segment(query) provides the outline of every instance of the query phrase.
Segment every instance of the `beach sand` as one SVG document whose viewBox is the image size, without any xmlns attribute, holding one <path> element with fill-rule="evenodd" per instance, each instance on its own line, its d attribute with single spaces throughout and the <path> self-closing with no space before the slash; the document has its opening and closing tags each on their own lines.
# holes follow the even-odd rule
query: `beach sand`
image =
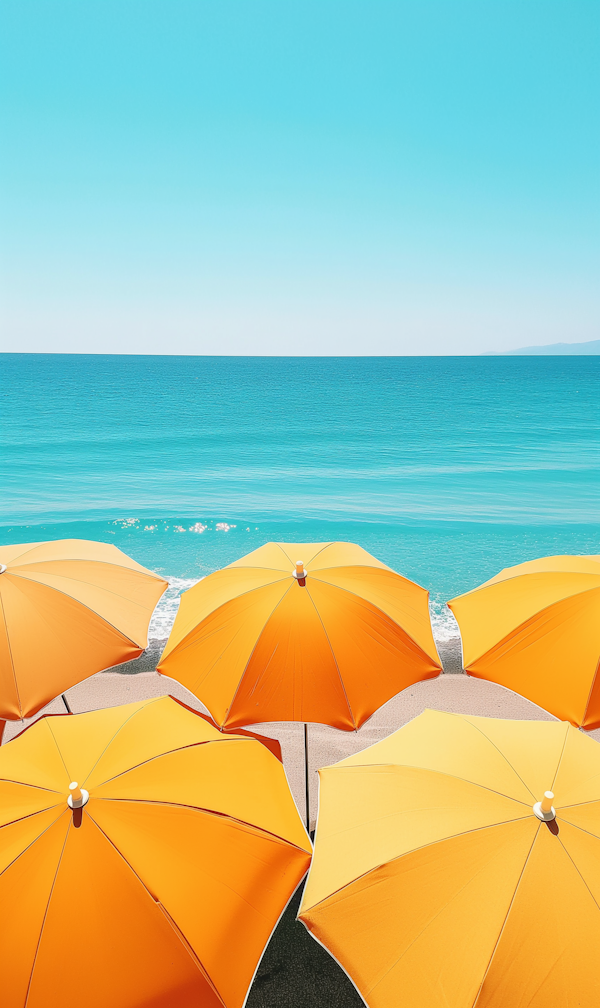
<svg viewBox="0 0 600 1008">
<path fill-rule="evenodd" d="M 309 762 L 311 777 L 311 830 L 315 825 L 318 783 L 316 771 L 362 749 L 387 736 L 427 708 L 471 715 L 521 719 L 554 720 L 552 716 L 526 699 L 496 684 L 467 676 L 462 670 L 459 639 L 438 643 L 445 673 L 436 678 L 416 683 L 382 706 L 360 730 L 346 733 L 323 725 L 309 725 Z M 209 713 L 197 698 L 177 682 L 156 673 L 155 669 L 162 650 L 162 642 L 153 642 L 153 646 L 138 659 L 110 671 L 98 673 L 66 692 L 68 703 L 74 713 L 123 704 L 155 696 L 172 695 L 198 710 Z M 292 721 L 249 725 L 250 729 L 280 740 L 286 773 L 297 805 L 303 818 L 305 814 L 304 789 L 304 743 L 303 726 Z M 65 713 L 63 701 L 59 698 L 48 705 L 32 720 L 6 723 L 3 741 L 7 742 L 38 717 L 51 713 Z M 600 740 L 600 728 L 587 734 Z"/>
<path fill-rule="evenodd" d="M 309 725 L 309 759 L 311 782 L 311 830 L 314 826 L 317 810 L 318 768 L 335 762 L 380 740 L 428 708 L 456 713 L 515 719 L 553 720 L 552 716 L 522 697 L 495 684 L 467 676 L 462 670 L 459 639 L 437 644 L 446 671 L 442 676 L 412 685 L 386 704 L 357 732 L 344 732 L 321 725 Z M 301 895 L 301 886 L 283 916 L 264 955 L 247 1002 L 247 1008 L 320 1008 L 360 1008 L 363 1002 L 341 969 L 295 919 Z M 68 704 L 75 713 L 171 694 L 198 710 L 206 712 L 202 704 L 180 684 L 156 673 L 155 667 L 163 645 L 154 641 L 152 647 L 138 659 L 114 670 L 97 674 L 67 691 Z M 253 725 L 248 728 L 280 740 L 285 770 L 300 813 L 304 819 L 304 738 L 302 724 L 284 722 Z M 65 713 L 61 698 L 51 703 L 29 722 L 7 722 L 3 741 L 7 742 L 31 722 L 47 713 Z M 600 729 L 588 734 L 600 741 Z"/>
</svg>

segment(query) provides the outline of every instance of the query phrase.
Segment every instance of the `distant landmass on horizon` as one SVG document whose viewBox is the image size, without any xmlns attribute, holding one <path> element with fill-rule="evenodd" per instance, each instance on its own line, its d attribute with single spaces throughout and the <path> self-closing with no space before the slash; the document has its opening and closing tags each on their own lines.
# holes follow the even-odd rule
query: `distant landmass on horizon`
<svg viewBox="0 0 600 1008">
<path fill-rule="evenodd" d="M 532 346 L 501 352 L 487 352 L 481 356 L 537 355 L 600 355 L 600 339 L 581 343 L 561 343 L 539 346 Z"/>
</svg>

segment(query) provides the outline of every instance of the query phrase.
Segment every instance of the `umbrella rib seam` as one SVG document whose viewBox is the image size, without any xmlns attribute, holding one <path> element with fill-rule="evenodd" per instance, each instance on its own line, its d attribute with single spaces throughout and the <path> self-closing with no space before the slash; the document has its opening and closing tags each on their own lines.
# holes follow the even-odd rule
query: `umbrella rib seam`
<svg viewBox="0 0 600 1008">
<path fill-rule="evenodd" d="M 558 599 L 539 609 L 509 630 L 501 639 L 469 661 L 469 667 L 499 648 L 514 635 L 527 625 L 560 603 L 590 593 L 600 590 L 600 585 L 580 592 L 576 592 Z"/>
<path fill-rule="evenodd" d="M 460 717 L 464 721 L 465 721 L 479 732 L 499 754 L 528 791 L 535 801 L 536 797 L 526 783 L 506 756 L 492 740 L 476 725 L 475 725 L 463 715 L 451 715 Z"/>
<path fill-rule="evenodd" d="M 273 572 L 282 574 L 285 576 L 289 576 L 289 570 L 282 568 L 270 567 L 262 566 L 258 564 L 253 564 L 243 565 L 238 562 L 236 562 L 219 569 L 206 576 L 207 578 L 212 576 L 214 574 L 220 574 L 226 571 L 234 573 L 239 570 L 256 570 Z"/>
<path fill-rule="evenodd" d="M 441 915 L 448 907 L 468 886 L 484 869 L 480 868 L 470 880 L 466 881 L 452 897 L 445 906 L 441 907 L 435 915 L 422 927 L 420 932 L 418 933 L 394 962 L 376 982 L 369 989 L 369 994 L 373 991 L 397 965 L 428 929 Z"/>
<path fill-rule="evenodd" d="M 198 639 L 193 639 L 192 636 L 207 620 L 221 609 L 228 605 L 233 600 L 230 600 L 210 613 L 194 626 L 170 652 L 166 654 L 166 646 L 156 670 L 160 671 L 164 659 L 165 663 L 171 655 L 181 654 L 198 643 Z M 201 643 L 204 644 L 213 637 L 221 632 L 222 628 L 217 626 L 209 633 L 204 635 Z M 219 659 L 215 659 L 210 669 L 214 668 L 214 666 Z M 162 673 L 167 677 L 173 678 L 168 672 Z M 229 647 L 235 636 L 230 640 L 226 646 Z"/>
<path fill-rule="evenodd" d="M 91 768 L 90 769 L 82 783 L 85 784 L 100 760 L 114 740 L 127 724 L 138 714 L 143 710 L 162 699 L 162 697 L 157 697 L 143 703 L 145 704 L 129 715 L 129 716 L 125 721 L 121 723 L 109 740 Z"/>
<path fill-rule="evenodd" d="M 50 573 L 49 577 L 60 577 L 70 581 L 103 591 L 119 600 L 123 600 L 136 607 L 143 610 L 148 608 L 144 604 L 137 602 L 125 595 L 122 595 L 108 588 L 97 585 L 92 582 L 62 574 L 54 574 Z M 11 570 L 11 576 L 19 578 L 32 584 L 36 584 L 50 589 L 65 595 L 86 608 L 90 608 L 85 603 L 51 584 L 29 577 L 25 574 L 20 574 Z"/>
<path fill-rule="evenodd" d="M 22 705 L 19 691 L 15 665 L 7 620 L 1 592 L 0 593 L 0 605 L 2 608 L 2 616 L 4 624 L 8 648 L 10 657 L 11 669 L 14 681 L 15 691 L 19 710 L 22 714 Z"/>
<path fill-rule="evenodd" d="M 529 809 L 530 807 L 527 803 L 511 795 L 496 790 L 474 781 L 470 781 L 465 778 L 447 772 L 442 770 L 397 763 L 393 764 L 383 763 L 385 764 L 362 764 L 355 766 L 349 766 L 345 767 L 334 764 L 332 767 L 325 767 L 318 771 L 320 773 L 325 770 L 331 769 L 335 768 L 336 773 L 341 771 L 350 772 L 358 770 L 369 770 L 375 767 L 395 767 L 412 770 L 419 770 L 431 774 L 438 774 L 442 776 L 461 781 L 468 784 L 485 790 L 523 805 Z"/>
<path fill-rule="evenodd" d="M 263 585 L 259 585 L 246 591 L 233 596 L 211 610 L 189 630 L 167 655 L 162 655 L 160 664 L 162 664 L 163 658 L 167 658 L 178 651 L 184 650 L 188 647 L 192 646 L 195 642 L 189 640 L 192 634 L 200 628 L 209 617 L 211 617 L 233 601 L 239 599 L 277 583 L 286 579 L 290 575 L 285 575 L 285 577 L 279 578 Z M 210 574 L 206 578 L 202 579 L 203 582 L 208 581 Z"/>
<path fill-rule="evenodd" d="M 600 904 L 593 893 L 574 860 L 564 843 L 558 835 L 559 842 L 580 878 L 592 899 L 598 910 L 600 910 Z"/>
<path fill-rule="evenodd" d="M 592 832 L 577 824 L 572 822 L 568 819 L 563 816 L 563 821 L 570 826 L 597 840 L 600 841 L 600 837 Z"/>
<path fill-rule="evenodd" d="M 325 544 L 320 550 L 315 553 L 310 562 L 311 563 L 322 553 L 328 548 L 333 545 L 335 541 L 332 541 Z M 293 566 L 295 562 L 292 560 L 283 548 L 282 544 L 278 543 L 276 544 L 280 549 L 281 551 Z M 301 545 L 309 545 L 307 544 L 298 544 Z"/>
<path fill-rule="evenodd" d="M 357 563 L 339 563 L 335 565 L 331 564 L 326 567 L 317 568 L 316 573 L 312 576 L 317 576 L 318 573 L 330 570 L 350 569 L 354 569 L 374 571 L 379 571 L 384 574 L 393 574 L 401 579 L 406 583 L 414 585 L 418 587 L 423 587 L 415 582 L 396 571 L 392 568 L 386 565 L 381 566 L 365 563 L 361 564 Z"/>
<path fill-rule="evenodd" d="M 452 599 L 447 603 L 448 605 L 460 599 L 466 598 L 480 592 L 514 580 L 549 574 L 573 575 L 573 574 L 593 577 L 600 576 L 600 569 L 598 573 L 591 571 L 576 571 L 553 570 L 532 571 L 516 574 L 498 581 L 485 582 L 481 585 Z"/>
<path fill-rule="evenodd" d="M 550 790 L 554 790 L 555 783 L 558 776 L 564 755 L 569 735 L 570 724 L 566 724 L 565 733 L 560 755 L 555 772 Z"/>
<path fill-rule="evenodd" d="M 164 905 L 160 900 L 156 900 L 157 905 L 166 918 L 175 933 L 188 952 L 190 956 L 197 964 L 200 971 L 204 977 L 223 1007 L 226 1008 L 226 1005 L 199 957 L 196 953 L 186 936 Z"/>
<path fill-rule="evenodd" d="M 577 808 L 588 805 L 597 804 L 600 802 L 600 798 L 597 798 L 575 803 L 556 805 L 555 807 L 562 812 L 569 809 L 573 808 Z"/>
<path fill-rule="evenodd" d="M 70 775 L 69 769 L 66 764 L 61 750 L 57 740 L 53 732 L 50 724 L 48 718 L 41 719 L 49 732 L 52 739 L 55 745 L 59 755 L 67 776 L 70 781 L 74 779 Z"/>
<path fill-rule="evenodd" d="M 281 842 L 285 846 L 292 847 L 304 853 L 310 853 L 292 841 L 262 827 L 238 818 L 226 812 L 219 812 L 213 809 L 181 802 L 154 799 L 132 798 L 105 797 L 93 795 L 95 801 L 128 803 L 187 809 L 205 814 L 247 828 L 258 833 L 269 841 L 273 840 Z"/>
<path fill-rule="evenodd" d="M 154 904 L 159 907 L 159 912 L 164 912 L 171 924 L 171 916 L 166 908 L 161 902 L 148 888 L 141 877 L 136 871 L 131 863 L 123 854 L 93 817 L 90 813 L 89 816 L 90 820 L 94 823 L 94 825 L 132 873 Z M 190 957 L 198 962 L 204 975 L 207 979 L 217 996 L 225 1008 L 225 1003 L 208 972 L 194 951 L 192 946 L 182 930 L 178 926 L 172 928 L 179 939 L 178 931 L 184 939 L 181 943 Z"/>
<path fill-rule="evenodd" d="M 34 973 L 38 955 L 42 940 L 51 900 L 62 861 L 67 841 L 69 830 L 67 825 L 62 848 L 48 897 L 43 919 L 41 925 L 28 983 L 27 989 L 24 1002 L 24 1008 L 27 1008 Z"/>
<path fill-rule="evenodd" d="M 43 837 L 46 832 L 54 826 L 65 812 L 65 810 L 62 810 L 55 819 L 44 828 L 36 837 L 32 839 L 28 845 L 24 848 L 13 858 L 11 862 L 4 867 L 0 872 L 0 878 L 7 871 L 36 843 Z M 45 809 L 37 813 L 33 813 L 32 815 L 36 815 L 49 810 Z M 23 817 L 23 819 L 32 817 L 31 816 Z"/>
<path fill-rule="evenodd" d="M 368 606 L 372 606 L 388 620 L 389 620 L 399 627 L 402 632 L 415 646 L 418 650 L 422 654 L 431 659 L 431 656 L 423 649 L 409 632 L 396 620 L 378 605 L 355 592 L 347 588 L 337 585 L 333 585 L 329 582 L 319 577 L 315 573 L 312 580 L 318 580 L 322 583 L 335 588 L 340 591 L 342 591 L 357 599 Z M 438 664 L 441 671 L 442 666 L 439 660 L 439 654 L 438 657 Z M 389 571 L 396 576 L 401 577 L 403 575 L 398 575 L 393 571 Z M 429 596 L 428 592 L 425 593 Z M 431 621 L 430 626 L 431 629 Z M 435 647 L 435 639 L 434 644 Z"/>
<path fill-rule="evenodd" d="M 24 822 L 42 814 L 50 811 L 59 807 L 59 802 L 57 801 L 52 804 L 45 807 L 29 813 L 19 815 L 13 819 L 0 824 L 0 837 L 2 830 L 18 823 Z M 1 875 L 5 869 L 0 870 Z"/>
<path fill-rule="evenodd" d="M 248 669 L 263 633 L 267 625 L 273 616 L 276 610 L 283 601 L 293 586 L 291 583 L 274 606 L 272 610 L 266 618 L 260 632 L 257 636 L 254 645 L 241 673 L 238 683 L 221 725 L 223 728 L 227 723 L 228 719 L 244 678 Z"/>
<path fill-rule="evenodd" d="M 164 906 L 159 899 L 152 894 L 136 871 L 128 860 L 100 826 L 89 812 L 89 817 L 99 831 L 127 865 L 143 887 L 147 891 L 154 903 L 162 907 Z M 242 895 L 225 882 L 221 882 L 225 887 L 236 894 L 243 902 L 254 909 L 257 909 Z M 265 917 L 265 914 L 258 910 L 256 911 L 260 916 Z"/>
<path fill-rule="evenodd" d="M 44 583 L 32 580 L 20 575 L 14 575 L 31 584 L 35 584 L 42 588 L 60 595 L 76 603 L 122 637 L 122 639 L 132 644 L 140 649 L 141 645 L 130 637 L 108 620 L 89 606 L 60 589 Z"/>
<path fill-rule="evenodd" d="M 374 818 L 369 820 L 368 826 L 369 825 L 380 822 L 400 816 L 421 811 L 417 809 L 407 809 L 400 812 L 392 813 Z M 339 837 L 361 827 L 348 827 L 348 828 L 329 833 L 327 835 L 327 841 L 335 837 Z M 526 817 L 527 813 L 524 812 L 522 816 L 517 816 L 513 819 L 505 820 L 501 820 L 511 822 Z M 508 799 L 520 804 L 524 804 L 515 799 Z M 502 795 L 498 792 L 491 792 L 503 797 L 509 797 Z M 479 827 L 483 829 L 488 827 Z M 484 789 L 488 791 L 492 789 Z M 452 779 L 458 779 L 457 777 Z M 455 835 L 461 835 L 460 833 Z"/>
<path fill-rule="evenodd" d="M 284 556 L 290 563 L 290 564 L 294 565 L 294 563 L 285 551 L 280 543 L 276 544 L 280 551 Z"/>
<path fill-rule="evenodd" d="M 317 568 L 315 573 L 310 574 L 315 578 L 318 573 L 328 570 L 337 570 L 347 568 L 352 568 L 372 570 L 378 570 L 384 573 L 393 573 L 407 583 L 421 587 L 420 585 L 391 568 L 386 565 L 382 565 L 381 567 L 368 564 L 344 563 Z M 288 570 L 283 568 L 269 567 L 264 567 L 257 564 L 242 565 L 239 561 L 231 564 L 219 569 L 201 580 L 205 579 L 213 574 L 221 573 L 225 571 L 250 570 L 262 570 L 282 573 L 287 576 L 290 576 Z M 313 561 L 324 550 L 320 550 L 312 560 L 307 562 L 311 565 Z M 192 585 L 189 590 L 196 585 Z M 290 563 L 295 563 L 290 560 Z"/>
<path fill-rule="evenodd" d="M 16 780 L 11 778 L 0 777 L 0 782 L 12 783 L 26 787 L 30 787 L 39 790 L 46 791 L 53 794 L 63 794 L 60 791 L 53 789 L 30 783 L 23 781 Z"/>
<path fill-rule="evenodd" d="M 515 888 L 492 951 L 478 990 L 471 1008 L 475 1008 L 481 996 L 486 979 L 501 941 L 507 922 L 519 888 L 524 875 L 541 828 L 541 823 L 538 823 L 538 827 L 535 833 L 531 846 L 524 864 L 518 878 Z"/>
<path fill-rule="evenodd" d="M 323 630 L 328 645 L 336 668 L 344 696 L 355 731 L 357 730 L 357 725 L 352 708 L 350 704 L 343 679 L 336 656 L 324 623 L 316 604 L 312 596 L 308 587 L 307 592 Z"/>
<path fill-rule="evenodd" d="M 58 557 L 53 559 L 41 560 L 40 559 L 31 561 L 31 563 L 47 564 L 50 563 L 91 563 L 116 568 L 117 570 L 130 571 L 133 573 L 140 574 L 162 581 L 167 580 L 156 573 L 145 568 L 131 567 L 124 565 L 90 557 Z M 15 564 L 11 561 L 10 567 L 12 572 L 13 567 L 28 566 L 29 564 Z M 32 550 L 29 550 L 19 556 L 25 556 Z M 46 545 L 45 542 L 40 545 Z"/>
<path fill-rule="evenodd" d="M 522 804 L 527 806 L 527 803 L 510 795 L 488 787 L 475 781 L 470 781 L 463 777 L 438 769 L 424 767 L 414 766 L 410 764 L 398 763 L 384 763 L 382 764 L 360 764 L 353 766 L 335 766 L 336 772 L 343 771 L 351 772 L 361 769 L 367 771 L 374 767 L 397 767 L 416 770 L 420 770 L 429 773 L 438 774 L 468 783 Z M 507 759 L 508 765 L 535 801 L 535 796 Z M 463 715 L 453 714 L 447 716 L 463 717 Z M 332 769 L 326 766 L 323 770 Z M 487 739 L 486 735 L 482 736 Z"/>
<path fill-rule="evenodd" d="M 592 696 L 600 668 L 600 659 L 599 657 L 596 667 L 592 680 L 586 703 L 582 720 L 586 720 L 588 712 Z"/>
<path fill-rule="evenodd" d="M 391 857 L 367 869 L 355 878 L 342 885 L 336 890 L 306 908 L 307 912 L 320 906 L 342 893 L 348 888 L 374 872 L 382 868 L 414 853 L 452 840 L 488 829 L 492 829 L 524 820 L 527 816 L 523 815 L 512 819 L 466 830 L 441 838 L 411 849 L 395 857 Z"/>
<path fill-rule="evenodd" d="M 239 741 L 258 741 L 248 737 L 230 735 L 224 733 L 221 738 L 201 740 L 183 745 L 176 746 L 172 749 L 166 749 L 138 763 L 132 765 L 108 778 L 104 779 L 93 787 L 100 787 L 117 779 L 128 773 L 132 770 L 136 769 L 164 756 L 177 752 L 203 745 L 216 744 L 226 741 L 232 742 Z M 87 782 L 91 773 L 94 768 L 91 769 L 86 778 Z"/>
</svg>

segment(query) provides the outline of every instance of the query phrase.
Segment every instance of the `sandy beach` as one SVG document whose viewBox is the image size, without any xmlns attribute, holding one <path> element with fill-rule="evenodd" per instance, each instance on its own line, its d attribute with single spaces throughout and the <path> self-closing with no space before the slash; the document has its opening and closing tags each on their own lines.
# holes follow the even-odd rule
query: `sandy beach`
<svg viewBox="0 0 600 1008">
<path fill-rule="evenodd" d="M 524 698 L 498 685 L 468 676 L 462 671 L 460 644 L 458 638 L 438 643 L 438 648 L 444 667 L 444 674 L 409 687 L 380 708 L 362 728 L 355 732 L 346 732 L 313 723 L 309 728 L 309 762 L 311 774 L 311 830 L 315 826 L 318 784 L 316 771 L 364 748 L 387 736 L 427 708 L 471 715 L 518 719 L 555 720 L 551 715 Z M 114 670 L 98 673 L 67 691 L 66 695 L 73 714 L 132 702 L 156 696 L 172 695 L 204 713 L 209 713 L 197 698 L 177 682 L 157 673 L 155 669 L 164 643 L 156 641 L 138 660 L 120 665 Z M 302 725 L 290 722 L 249 725 L 251 729 L 278 740 L 281 745 L 286 774 L 297 805 L 304 819 L 304 741 Z M 63 701 L 58 698 L 45 707 L 34 719 L 7 723 L 2 742 L 8 741 L 34 720 L 46 714 L 65 713 Z M 600 728 L 588 734 L 600 741 Z"/>
</svg>

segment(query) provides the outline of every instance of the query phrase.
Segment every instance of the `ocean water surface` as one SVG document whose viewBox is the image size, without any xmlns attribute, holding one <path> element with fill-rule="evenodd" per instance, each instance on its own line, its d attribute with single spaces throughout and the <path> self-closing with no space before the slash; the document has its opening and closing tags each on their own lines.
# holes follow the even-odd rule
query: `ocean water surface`
<svg viewBox="0 0 600 1008">
<path fill-rule="evenodd" d="M 431 591 L 434 624 L 439 640 L 457 632 L 444 601 L 488 578 L 505 566 L 553 553 L 600 553 L 600 357 L 400 358 L 253 358 L 6 354 L 2 356 L 2 492 L 0 500 L 0 543 L 74 537 L 113 542 L 143 564 L 165 574 L 172 584 L 152 623 L 152 636 L 166 636 L 180 591 L 211 571 L 272 539 L 298 541 L 352 540 Z"/>
</svg>

